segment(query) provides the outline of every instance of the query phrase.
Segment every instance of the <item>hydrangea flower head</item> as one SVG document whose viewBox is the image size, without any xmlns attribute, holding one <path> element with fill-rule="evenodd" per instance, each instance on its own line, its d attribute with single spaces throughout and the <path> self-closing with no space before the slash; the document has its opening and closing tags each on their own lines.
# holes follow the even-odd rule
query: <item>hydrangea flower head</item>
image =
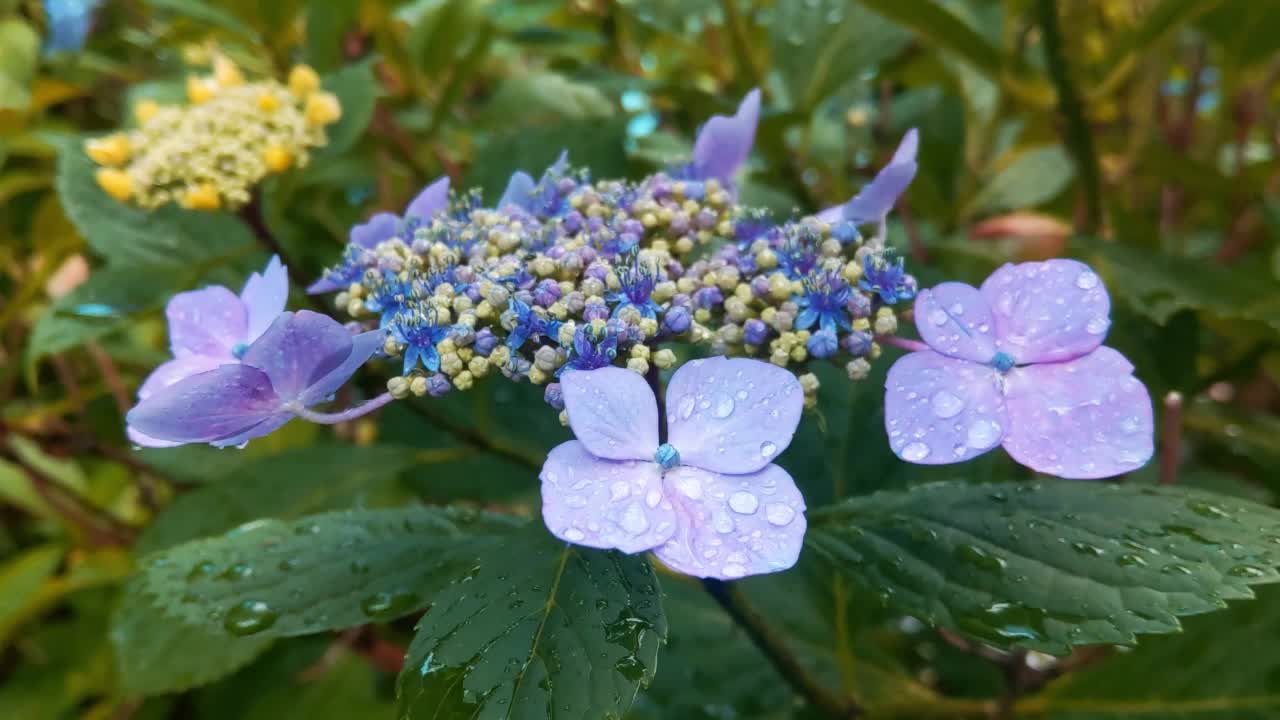
<svg viewBox="0 0 1280 720">
<path fill-rule="evenodd" d="M 173 359 L 158 366 L 147 378 L 138 391 L 138 399 L 143 402 L 160 391 L 190 376 L 212 370 L 222 365 L 238 363 L 251 344 L 260 337 L 284 310 L 288 293 L 288 279 L 286 270 L 277 257 L 272 257 L 263 272 L 251 274 L 239 295 L 222 286 L 211 286 L 198 290 L 180 293 L 171 298 L 166 308 Z M 147 435 L 130 426 L 129 438 L 139 446 L 166 447 L 174 444 Z"/>
<path fill-rule="evenodd" d="M 1000 267 L 978 288 L 950 281 L 919 293 L 914 309 L 918 332 L 931 349 L 909 353 L 891 367 L 886 382 L 886 427 L 893 452 L 906 461 L 924 464 L 944 464 L 968 460 L 1001 444 L 1016 461 L 1037 471 L 1066 478 L 1085 479 L 1109 477 L 1134 470 L 1149 460 L 1153 452 L 1152 402 L 1145 386 L 1132 375 L 1133 367 L 1118 351 L 1101 345 L 1109 326 L 1110 299 L 1097 274 L 1079 261 L 1058 259 Z"/>
<path fill-rule="evenodd" d="M 632 553 L 651 551 L 670 568 L 692 576 L 730 579 L 787 569 L 796 562 L 806 528 L 804 500 L 788 473 L 772 462 L 790 443 L 802 413 L 803 391 L 794 374 L 758 360 L 717 358 L 690 361 L 675 372 L 667 391 L 667 439 L 660 440 L 658 406 L 652 391 L 639 374 L 616 367 L 564 372 L 559 383 L 575 439 L 553 448 L 541 471 L 544 522 L 553 534 L 571 543 Z"/>
<path fill-rule="evenodd" d="M 304 310 L 279 314 L 265 331 L 244 351 L 238 362 L 228 362 L 187 377 L 143 399 L 125 417 L 131 429 L 170 444 L 208 443 L 217 447 L 237 446 L 278 429 L 307 407 L 325 401 L 384 344 L 382 331 L 370 331 L 353 337 L 343 325 L 326 316 Z"/>
</svg>

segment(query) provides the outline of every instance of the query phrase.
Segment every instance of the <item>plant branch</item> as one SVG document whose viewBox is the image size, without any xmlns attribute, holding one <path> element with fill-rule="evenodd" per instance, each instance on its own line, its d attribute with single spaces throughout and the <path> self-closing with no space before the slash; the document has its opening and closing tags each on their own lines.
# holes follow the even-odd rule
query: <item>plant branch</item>
<svg viewBox="0 0 1280 720">
<path fill-rule="evenodd" d="M 1057 91 L 1059 112 L 1063 115 L 1066 125 L 1064 140 L 1074 159 L 1084 190 L 1084 216 L 1077 229 L 1083 233 L 1096 234 L 1102 226 L 1102 201 L 1101 174 L 1092 136 L 1080 98 L 1072 81 L 1061 38 L 1056 0 L 1038 0 L 1036 6 L 1042 37 L 1044 56 L 1049 75 Z"/>
<path fill-rule="evenodd" d="M 853 701 L 842 697 L 828 688 L 809 672 L 787 646 L 784 640 L 751 606 L 736 585 L 713 579 L 704 579 L 702 583 L 704 588 L 721 607 L 744 631 L 755 645 L 769 660 L 778 671 L 810 704 L 830 718 L 857 718 L 864 714 L 863 709 Z"/>
<path fill-rule="evenodd" d="M 287 407 L 289 411 L 301 418 L 310 422 L 321 424 L 331 425 L 350 421 L 363 416 L 380 408 L 394 400 L 390 392 L 385 392 L 380 395 L 361 404 L 341 412 L 331 413 L 313 411 L 303 406 Z"/>
</svg>

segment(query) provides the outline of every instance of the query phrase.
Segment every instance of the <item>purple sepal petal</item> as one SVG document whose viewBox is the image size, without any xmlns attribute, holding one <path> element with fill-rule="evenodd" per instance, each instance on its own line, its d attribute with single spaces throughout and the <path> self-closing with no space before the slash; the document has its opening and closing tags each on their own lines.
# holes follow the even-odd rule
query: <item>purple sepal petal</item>
<svg viewBox="0 0 1280 720">
<path fill-rule="evenodd" d="M 985 453 L 998 445 L 1011 424 L 1009 414 L 997 383 L 998 372 L 992 368 L 945 356 L 932 351 L 918 351 L 899 358 L 890 369 L 886 381 L 885 423 L 891 449 L 900 459 L 919 464 L 946 464 L 964 461 Z"/>
<path fill-rule="evenodd" d="M 323 294 L 347 289 L 349 284 L 335 282 L 326 274 L 305 288 L 308 295 Z"/>
<path fill-rule="evenodd" d="M 640 374 L 616 367 L 602 367 L 594 370 L 569 370 L 562 375 L 560 381 L 570 424 L 576 438 L 595 456 L 615 460 L 640 460 L 652 462 L 659 443 L 657 403 L 652 391 Z"/>
<path fill-rule="evenodd" d="M 236 447 L 241 448 L 250 440 L 268 435 L 297 417 L 290 412 L 280 412 L 269 416 L 262 421 L 236 435 L 210 442 L 209 444 L 216 448 Z"/>
<path fill-rule="evenodd" d="M 140 387 L 137 394 L 139 400 L 144 400 L 156 393 L 190 376 L 209 371 L 225 364 L 234 364 L 234 360 L 202 355 L 191 355 L 173 359 L 159 365 L 148 376 Z"/>
<path fill-rule="evenodd" d="M 543 517 L 547 528 L 560 539 L 579 545 L 636 553 L 651 549 L 667 541 L 675 533 L 676 517 L 672 504 L 662 493 L 662 468 L 652 461 L 612 461 L 596 457 L 580 441 L 568 441 L 551 450 L 540 473 Z"/>
<path fill-rule="evenodd" d="M 758 122 L 760 107 L 760 90 L 754 89 L 745 96 L 734 115 L 730 117 L 717 115 L 708 120 L 697 136 L 693 152 L 693 169 L 699 179 L 715 178 L 727 185 L 731 185 L 735 174 L 750 154 Z"/>
<path fill-rule="evenodd" d="M 418 218 L 426 221 L 439 211 L 447 209 L 450 184 L 450 179 L 445 175 L 424 188 L 410 203 L 406 209 L 405 218 Z"/>
<path fill-rule="evenodd" d="M 364 223 L 353 226 L 349 232 L 349 243 L 372 250 L 381 242 L 395 237 L 398 228 L 399 218 L 393 213 L 381 212 L 374 215 Z"/>
<path fill-rule="evenodd" d="M 1153 453 L 1153 415 L 1151 398 L 1145 386 L 1132 375 L 1133 366 L 1116 350 L 1103 346 L 1084 356 L 1067 362 L 1035 365 L 1015 369 L 1009 373 L 1006 397 L 1011 426 L 1003 446 L 1015 460 L 1037 471 L 1070 479 L 1104 478 L 1136 470 L 1149 460 Z"/>
<path fill-rule="evenodd" d="M 251 274 L 240 294 L 240 299 L 246 309 L 247 317 L 247 332 L 242 342 L 251 343 L 259 337 L 284 310 L 288 298 L 289 284 L 287 271 L 277 256 L 273 256 L 262 274 L 256 273 Z"/>
<path fill-rule="evenodd" d="M 177 293 L 166 306 L 171 348 L 175 357 L 202 355 L 233 359 L 233 349 L 236 344 L 244 342 L 247 333 L 248 321 L 246 309 L 240 298 L 223 286 L 211 286 L 199 290 Z"/>
<path fill-rule="evenodd" d="M 280 315 L 260 338 L 250 346 L 241 359 L 244 364 L 261 370 L 268 376 L 276 394 L 284 401 L 299 400 L 306 389 L 319 381 L 336 368 L 351 354 L 352 338 L 343 325 L 327 316 L 305 310 L 294 313 L 287 312 Z"/>
<path fill-rule="evenodd" d="M 772 364 L 752 359 L 714 357 L 687 362 L 674 373 L 667 391 L 668 442 L 679 451 L 682 463 L 715 472 L 731 474 L 753 473 L 765 467 L 787 448 L 799 423 L 803 407 L 803 392 L 795 375 Z"/>
<path fill-rule="evenodd" d="M 198 443 L 213 442 L 241 434 L 280 412 L 282 403 L 274 390 L 267 374 L 256 368 L 241 364 L 227 364 L 183 379 L 143 400 L 127 414 L 126 419 L 129 426 L 138 432 L 155 439 L 179 443 Z"/>
<path fill-rule="evenodd" d="M 1004 265 L 987 278 L 980 288 L 994 314 L 997 348 L 1010 354 L 1019 364 L 1053 362 L 1080 357 L 1100 346 L 1110 325 L 1109 314 L 1110 304 L 1108 294 L 1098 275 L 1082 262 L 1065 259 L 1054 259 L 1046 261 Z"/>
<path fill-rule="evenodd" d="M 993 316 L 985 298 L 977 288 L 959 282 L 948 282 L 919 292 L 914 305 L 915 324 L 922 339 L 936 351 L 945 355 L 985 364 L 991 362 L 996 350 Z"/>
<path fill-rule="evenodd" d="M 746 475 L 723 475 L 684 465 L 667 472 L 664 482 L 678 518 L 678 530 L 672 538 L 653 551 L 659 560 L 676 571 L 696 577 L 730 579 L 785 570 L 793 566 L 798 558 L 807 526 L 804 500 L 790 475 L 778 465 L 768 464 L 758 472 Z"/>
<path fill-rule="evenodd" d="M 918 133 L 913 127 L 904 136 L 890 161 L 861 191 L 845 204 L 821 211 L 816 217 L 830 224 L 842 219 L 858 224 L 877 222 L 883 219 L 912 181 L 917 171 Z"/>
<path fill-rule="evenodd" d="M 353 374 L 384 346 L 385 332 L 381 330 L 373 330 L 351 337 L 351 350 L 342 362 L 304 390 L 299 397 L 299 401 L 306 407 L 326 400 L 351 378 Z"/>
<path fill-rule="evenodd" d="M 536 185 L 532 177 L 523 171 L 516 171 L 510 178 L 507 186 L 496 207 L 500 210 L 509 206 L 514 206 L 528 210 L 531 206 L 532 198 Z"/>
</svg>

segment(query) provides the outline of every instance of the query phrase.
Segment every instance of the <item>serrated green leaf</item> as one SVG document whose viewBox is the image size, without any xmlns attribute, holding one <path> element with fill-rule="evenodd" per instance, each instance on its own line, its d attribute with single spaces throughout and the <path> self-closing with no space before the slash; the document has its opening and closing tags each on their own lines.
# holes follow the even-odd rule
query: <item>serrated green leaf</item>
<svg viewBox="0 0 1280 720">
<path fill-rule="evenodd" d="M 97 185 L 94 177 L 97 167 L 84 152 L 81 138 L 72 138 L 59 144 L 56 186 L 67 216 L 97 253 L 121 268 L 167 268 L 192 282 L 204 272 L 251 253 L 255 247 L 255 240 L 248 227 L 236 217 L 228 214 L 190 211 L 171 204 L 149 211 L 114 200 Z"/>
<path fill-rule="evenodd" d="M 900 52 L 911 39 L 906 29 L 859 5 L 841 0 L 784 0 L 778 3 L 769 26 L 773 63 L 780 73 L 792 107 L 808 113 L 832 92 Z"/>
<path fill-rule="evenodd" d="M 299 635 L 393 619 L 427 607 L 440 588 L 463 577 L 476 563 L 476 555 L 498 532 L 511 529 L 513 521 L 499 516 L 426 507 L 410 507 L 401 509 L 353 511 L 316 515 L 290 523 L 272 519 L 255 520 L 217 538 L 192 541 L 148 556 L 139 585 L 159 614 L 212 634 L 275 637 Z"/>
<path fill-rule="evenodd" d="M 651 681 L 666 628 L 656 577 L 646 558 L 568 545 L 552 539 L 538 522 L 528 530 L 491 549 L 481 559 L 478 571 L 468 581 L 444 588 L 420 623 L 398 682 L 399 716 L 407 719 L 545 717 L 560 720 L 619 717 L 630 707 L 640 686 Z"/>
<path fill-rule="evenodd" d="M 361 495 L 376 483 L 391 479 L 414 463 L 417 451 L 407 447 L 358 447 L 340 445 L 306 447 L 236 463 L 227 470 L 230 476 L 179 497 L 159 514 L 138 539 L 137 550 L 143 554 L 165 549 L 182 542 L 221 533 L 257 518 L 291 519 L 358 503 Z"/>
<path fill-rule="evenodd" d="M 1022 152 L 995 174 L 969 204 L 969 212 L 982 214 L 1006 210 L 1030 208 L 1052 199 L 1065 188 L 1074 176 L 1074 167 L 1061 145 L 1051 145 Z"/>
<path fill-rule="evenodd" d="M 185 690 L 212 682 L 241 668 L 265 651 L 272 641 L 271 637 L 238 637 L 202 626 L 175 621 L 156 608 L 145 590 L 145 578 L 139 577 L 128 583 L 111 621 L 110 637 L 123 688 L 126 692 L 151 695 Z"/>
<path fill-rule="evenodd" d="M 950 627 L 997 646 L 1017 645 L 1058 655 L 1079 644 L 1135 642 L 1137 635 L 1177 631 L 1179 617 L 1222 609 L 1226 600 L 1252 597 L 1251 585 L 1278 580 L 1275 552 L 1280 543 L 1280 510 L 1188 488 L 1060 482 L 976 486 L 950 482 L 925 485 L 906 492 L 886 492 L 847 501 L 811 514 L 807 545 L 886 603 L 932 624 Z"/>
<path fill-rule="evenodd" d="M 1235 605 L 1225 612 L 1187 620 L 1183 633 L 1151 639 L 1132 652 L 1113 657 L 1060 679 L 1041 697 L 1031 698 L 1019 707 L 1056 720 L 1084 720 L 1108 718 L 1180 718 L 1186 720 L 1268 720 L 1280 713 L 1280 656 L 1268 640 L 1280 634 L 1280 588 L 1259 588 L 1257 601 Z M 1252 648 L 1245 656 L 1240 656 L 1241 648 Z"/>
<path fill-rule="evenodd" d="M 1108 283 L 1114 293 L 1128 300 L 1139 312 L 1162 324 L 1180 310 L 1187 309 L 1208 311 L 1220 317 L 1246 319 L 1264 323 L 1272 328 L 1280 329 L 1280 296 L 1275 281 L 1261 262 L 1228 268 L 1206 260 L 1185 258 L 1153 252 L 1138 246 L 1115 243 L 1085 242 L 1086 253 L 1099 269 L 1114 281 Z"/>
<path fill-rule="evenodd" d="M 333 73 L 322 76 L 322 88 L 336 95 L 341 106 L 341 116 L 339 120 L 326 128 L 328 143 L 315 153 L 315 160 L 319 162 L 339 155 L 352 147 L 364 133 L 373 117 L 380 86 L 373 72 L 376 57 L 369 57 L 357 63 L 344 67 Z"/>
</svg>

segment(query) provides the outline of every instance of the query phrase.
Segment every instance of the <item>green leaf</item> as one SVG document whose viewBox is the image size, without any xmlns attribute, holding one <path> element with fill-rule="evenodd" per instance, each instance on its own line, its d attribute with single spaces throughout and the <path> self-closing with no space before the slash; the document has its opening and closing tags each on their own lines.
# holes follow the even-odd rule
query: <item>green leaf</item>
<svg viewBox="0 0 1280 720">
<path fill-rule="evenodd" d="M 33 548 L 6 560 L 0 567 L 0 648 L 4 647 L 12 629 L 23 616 L 23 611 L 38 594 L 43 584 L 54 575 L 66 552 L 65 548 L 56 544 L 48 544 Z"/>
<path fill-rule="evenodd" d="M 68 217 L 97 253 L 121 268 L 167 268 L 192 282 L 213 267 L 227 263 L 252 252 L 256 241 L 248 227 L 236 217 L 228 214 L 190 211 L 171 204 L 149 211 L 114 200 L 97 185 L 94 177 L 97 167 L 85 154 L 81 137 L 60 142 L 56 187 Z"/>
<path fill-rule="evenodd" d="M 778 70 L 788 91 L 791 106 L 802 112 L 809 112 L 840 86 L 857 78 L 859 74 L 895 56 L 907 45 L 911 36 L 906 29 L 859 5 L 841 0 L 784 0 L 775 8 L 770 30 L 773 64 Z"/>
<path fill-rule="evenodd" d="M 496 125 L 507 125 L 514 116 L 529 124 L 546 124 L 562 120 L 577 120 L 606 118 L 615 114 L 615 103 L 595 86 L 576 81 L 554 72 L 539 71 L 505 80 L 485 107 L 484 116 Z"/>
<path fill-rule="evenodd" d="M 360 447 L 335 445 L 298 448 L 278 454 L 235 463 L 225 470 L 227 476 L 201 488 L 180 496 L 154 519 L 138 540 L 137 548 L 140 553 L 155 552 L 189 540 L 221 533 L 254 519 L 268 517 L 286 520 L 354 504 L 377 483 L 391 479 L 414 463 L 417 450 L 405 447 Z"/>
<path fill-rule="evenodd" d="M 1015 209 L 1026 209 L 1050 200 L 1061 192 L 1070 182 L 1074 176 L 1074 167 L 1061 145 L 1052 145 L 1022 152 L 995 174 L 970 203 L 968 209 L 970 213 L 982 214 Z"/>
<path fill-rule="evenodd" d="M 1258 263 L 1227 267 L 1205 260 L 1178 257 L 1127 244 L 1084 241 L 1086 252 L 1110 281 L 1108 286 L 1131 303 L 1139 312 L 1162 324 L 1180 310 L 1187 309 L 1210 312 L 1220 317 L 1258 321 L 1280 330 L 1280 294 L 1275 291 L 1275 283 L 1264 264 Z"/>
<path fill-rule="evenodd" d="M 242 22 L 234 15 L 219 7 L 214 3 L 195 0 L 147 0 L 147 4 L 154 8 L 170 11 L 176 14 L 198 22 L 202 25 L 218 27 L 251 38 L 256 38 L 254 31 Z"/>
<path fill-rule="evenodd" d="M 1119 655 L 1065 677 L 1053 685 L 1043 695 L 1026 702 L 1056 719 L 1086 720 L 1092 718 L 1159 718 L 1261 720 L 1275 717 L 1280 710 L 1280 654 L 1269 640 L 1280 634 L 1280 588 L 1260 588 L 1257 601 L 1232 606 L 1227 612 L 1187 620 L 1183 633 L 1149 640 L 1133 652 Z M 1247 655 L 1239 654 L 1248 647 Z"/>
<path fill-rule="evenodd" d="M 352 147 L 364 133 L 372 119 L 381 87 L 372 70 L 377 57 L 369 57 L 357 63 L 344 67 L 336 72 L 322 77 L 322 87 L 337 97 L 341 107 L 341 118 L 326 130 L 328 143 L 314 155 L 317 162 L 339 155 Z"/>
<path fill-rule="evenodd" d="M 540 523 L 532 523 L 527 531 L 491 548 L 481 559 L 478 572 L 442 590 L 420 623 L 398 682 L 399 717 L 408 719 L 470 717 L 475 718 L 543 717 L 565 719 L 620 717 L 632 703 L 640 686 L 653 679 L 659 646 L 666 636 L 666 622 L 652 565 L 642 556 L 600 551 L 561 543 L 550 537 Z"/>
<path fill-rule="evenodd" d="M 393 619 L 427 607 L 440 587 L 457 580 L 476 564 L 476 554 L 497 531 L 509 529 L 513 522 L 498 516 L 425 507 L 341 512 L 313 516 L 290 523 L 269 519 L 252 521 L 218 538 L 193 541 L 148 556 L 140 587 L 161 615 L 211 634 L 270 637 L 292 636 Z"/>
<path fill-rule="evenodd" d="M 898 0 L 862 0 L 861 4 L 903 27 L 909 29 L 932 47 L 951 51 L 989 76 L 998 76 L 1001 72 L 1004 62 L 1000 51 L 941 4 L 932 0 L 913 0 L 909 3 Z"/>
<path fill-rule="evenodd" d="M 202 626 L 175 621 L 156 608 L 145 588 L 145 578 L 139 577 L 128 583 L 111 622 L 110 636 L 123 689 L 129 693 L 154 694 L 180 691 L 206 684 L 225 676 L 248 664 L 271 644 L 271 637 L 238 637 Z"/>
<path fill-rule="evenodd" d="M 312 65 L 319 70 L 328 71 L 341 65 L 344 34 L 358 19 L 359 4 L 358 0 L 309 0 L 305 15 L 308 56 Z"/>
<path fill-rule="evenodd" d="M 32 98 L 32 85 L 38 65 L 40 38 L 28 23 L 18 18 L 7 18 L 0 21 L 0 47 L 5 49 L 0 55 L 0 109 L 24 111 L 30 106 Z"/>
<path fill-rule="evenodd" d="M 1252 598 L 1251 585 L 1278 580 L 1273 552 L 1280 543 L 1280 511 L 1242 500 L 1181 487 L 1146 487 L 1061 481 L 977 486 L 946 482 L 858 498 L 812 513 L 807 545 L 887 604 L 930 623 L 950 627 L 997 646 L 1017 645 L 1054 654 L 1065 653 L 1073 644 L 1134 643 L 1138 634 L 1176 632 L 1179 617 L 1221 609 L 1228 599 Z"/>
<path fill-rule="evenodd" d="M 568 151 L 570 163 L 575 166 L 591 168 L 593 177 L 624 177 L 628 168 L 624 149 L 625 121 L 578 120 L 546 126 L 533 126 L 491 134 L 478 152 L 465 180 L 468 186 L 481 188 L 488 199 L 497 202 L 514 170 L 523 170 L 538 178 L 546 167 L 556 161 L 562 149 Z"/>
</svg>

